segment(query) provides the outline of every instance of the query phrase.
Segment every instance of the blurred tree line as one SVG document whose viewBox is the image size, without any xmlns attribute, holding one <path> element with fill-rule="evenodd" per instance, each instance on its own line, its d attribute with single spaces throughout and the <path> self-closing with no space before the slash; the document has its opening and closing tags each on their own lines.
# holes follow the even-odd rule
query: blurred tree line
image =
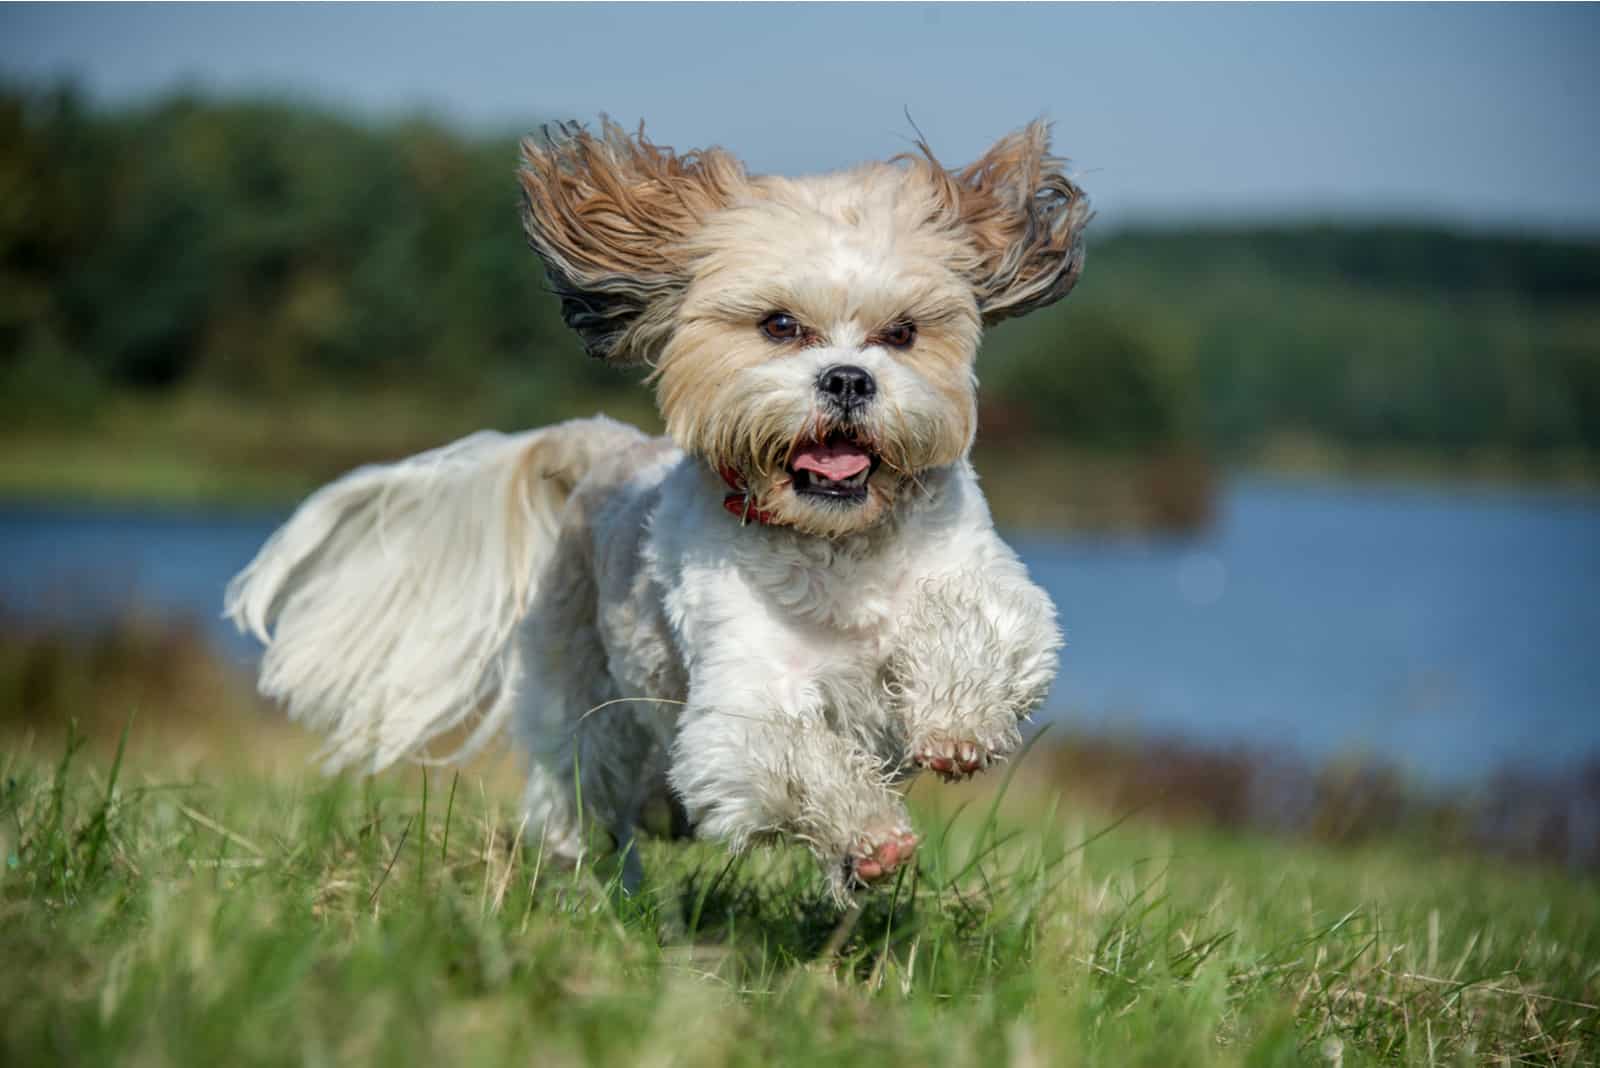
<svg viewBox="0 0 1600 1068">
<path fill-rule="evenodd" d="M 514 138 L 470 137 L 428 120 L 364 123 L 300 103 L 182 95 L 113 111 L 90 108 L 74 90 L 0 89 L 0 417 L 11 427 L 85 425 L 110 399 L 200 389 L 268 406 L 306 393 L 404 391 L 442 407 L 482 404 L 483 422 L 529 425 L 611 404 L 633 414 L 647 403 L 632 377 L 590 362 L 562 325 L 518 224 Z M 1105 451 L 1182 448 L 1230 455 L 1286 433 L 1352 446 L 1400 446 L 1448 454 L 1483 448 L 1531 458 L 1558 451 L 1590 457 L 1600 442 L 1600 243 L 1467 234 L 1419 226 L 1305 226 L 1136 230 L 1094 234 L 1085 279 L 1068 302 L 995 331 L 982 358 L 985 439 L 1001 444 L 1042 439 Z"/>
</svg>

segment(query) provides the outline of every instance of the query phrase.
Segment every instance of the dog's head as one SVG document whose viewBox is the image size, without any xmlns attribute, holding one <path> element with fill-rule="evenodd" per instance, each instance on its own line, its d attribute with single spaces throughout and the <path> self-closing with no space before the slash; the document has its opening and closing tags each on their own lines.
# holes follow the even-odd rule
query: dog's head
<svg viewBox="0 0 1600 1068">
<path fill-rule="evenodd" d="M 974 361 L 983 326 L 1044 306 L 1066 295 L 1082 270 L 1087 201 L 1049 153 L 1048 127 L 1038 122 L 1001 140 L 976 162 L 955 172 L 942 167 L 928 150 L 836 174 L 800 179 L 753 176 L 720 148 L 679 155 L 606 122 L 599 136 L 568 125 L 543 142 L 524 142 L 525 225 L 531 243 L 544 260 L 565 317 L 593 355 L 615 363 L 649 363 L 667 430 L 681 447 L 740 480 L 769 520 L 825 537 L 860 531 L 876 523 L 921 473 L 962 459 L 972 443 L 976 421 Z"/>
</svg>

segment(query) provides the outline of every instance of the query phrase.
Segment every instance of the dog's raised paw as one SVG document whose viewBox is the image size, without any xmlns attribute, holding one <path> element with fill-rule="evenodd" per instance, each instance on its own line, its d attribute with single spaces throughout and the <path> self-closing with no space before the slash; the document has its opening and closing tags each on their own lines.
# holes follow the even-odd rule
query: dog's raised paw
<svg viewBox="0 0 1600 1068">
<path fill-rule="evenodd" d="M 917 766 L 932 771 L 948 782 L 960 781 L 988 768 L 996 758 L 990 750 L 970 737 L 940 732 L 927 734 L 912 750 L 911 759 Z"/>
<path fill-rule="evenodd" d="M 865 835 L 845 861 L 849 882 L 859 885 L 868 885 L 883 879 L 911 861 L 918 843 L 918 837 L 909 831 L 898 829 L 879 835 Z"/>
</svg>

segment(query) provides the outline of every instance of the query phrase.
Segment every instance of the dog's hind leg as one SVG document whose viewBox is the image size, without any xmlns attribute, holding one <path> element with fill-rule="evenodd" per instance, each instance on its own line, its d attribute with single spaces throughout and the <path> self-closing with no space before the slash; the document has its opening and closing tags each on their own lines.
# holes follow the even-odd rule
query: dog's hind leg
<svg viewBox="0 0 1600 1068">
<path fill-rule="evenodd" d="M 659 788 L 664 772 L 659 753 L 653 754 L 631 725 L 619 722 L 607 725 L 606 732 L 581 732 L 566 745 L 546 745 L 533 755 L 524 802 L 530 828 L 540 828 L 547 854 L 574 865 L 593 845 L 603 848 L 606 836 L 620 863 L 623 890 L 631 894 L 642 884 L 643 872 L 637 833 L 645 804 Z"/>
<path fill-rule="evenodd" d="M 618 700 L 621 694 L 599 626 L 600 600 L 588 531 L 581 515 L 573 515 L 564 526 L 541 587 L 518 638 L 525 685 L 517 699 L 516 730 L 531 764 L 525 801 L 530 827 L 541 828 L 546 849 L 574 863 L 599 836 L 586 834 L 586 828 L 606 832 L 622 855 L 624 886 L 632 890 L 642 877 L 633 833 L 645 802 L 665 779 L 664 757 L 656 707 L 649 702 Z"/>
<path fill-rule="evenodd" d="M 539 829 L 546 852 L 569 863 L 577 863 L 586 850 L 585 814 L 602 816 L 602 826 L 609 824 L 605 790 L 599 788 L 591 746 L 584 746 L 587 715 L 615 695 L 596 627 L 596 606 L 588 550 L 579 528 L 563 527 L 544 579 L 516 638 L 524 671 L 512 727 L 529 761 L 529 777 L 523 800 L 530 830 Z"/>
</svg>

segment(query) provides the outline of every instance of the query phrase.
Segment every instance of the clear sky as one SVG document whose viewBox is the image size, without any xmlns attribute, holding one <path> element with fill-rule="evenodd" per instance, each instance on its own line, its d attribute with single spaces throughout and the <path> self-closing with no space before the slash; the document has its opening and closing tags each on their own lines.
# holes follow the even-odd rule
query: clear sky
<svg viewBox="0 0 1600 1068">
<path fill-rule="evenodd" d="M 181 84 L 229 90 L 290 92 L 381 115 L 423 109 L 481 128 L 523 130 L 548 117 L 646 119 L 653 138 L 680 148 L 715 142 L 739 152 L 756 170 L 801 172 L 894 154 L 908 143 L 908 112 L 948 164 L 971 159 L 995 136 L 1040 114 L 1056 120 L 1058 150 L 1070 156 L 1106 221 L 1182 216 L 1422 215 L 1477 226 L 1600 231 L 1600 6 L 1354 6 L 664 5 L 643 6 L 0 6 L 0 78 L 31 83 L 70 76 L 107 103 L 139 98 Z"/>
</svg>

